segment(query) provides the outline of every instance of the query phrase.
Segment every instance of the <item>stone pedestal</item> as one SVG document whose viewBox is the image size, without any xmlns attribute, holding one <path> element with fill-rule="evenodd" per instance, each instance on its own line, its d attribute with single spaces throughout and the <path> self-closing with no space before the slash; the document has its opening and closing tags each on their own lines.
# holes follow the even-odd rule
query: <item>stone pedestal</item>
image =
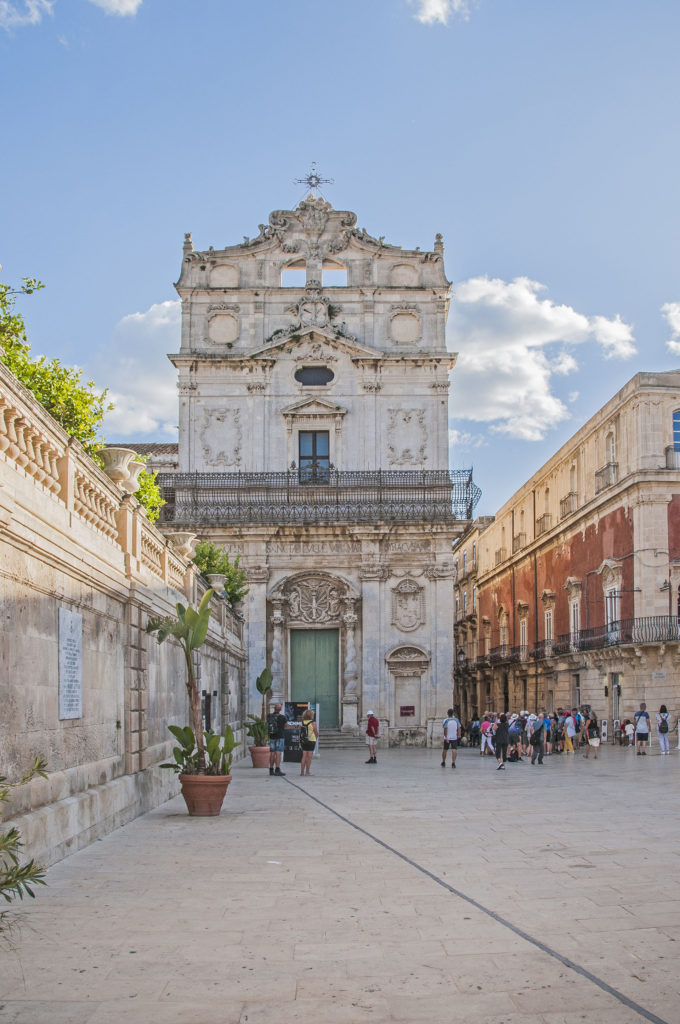
<svg viewBox="0 0 680 1024">
<path fill-rule="evenodd" d="M 358 733 L 358 698 L 343 698 L 341 708 L 342 717 L 341 720 L 341 728 L 342 732 L 354 734 Z"/>
</svg>

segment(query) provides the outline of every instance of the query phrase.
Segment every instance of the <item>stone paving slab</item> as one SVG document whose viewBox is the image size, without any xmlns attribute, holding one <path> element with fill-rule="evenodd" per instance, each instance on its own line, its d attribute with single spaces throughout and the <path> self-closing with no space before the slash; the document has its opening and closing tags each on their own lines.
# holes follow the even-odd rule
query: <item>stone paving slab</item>
<svg viewBox="0 0 680 1024">
<path fill-rule="evenodd" d="M 402 1022 L 437 1024 L 628 1024 L 655 1019 L 675 1024 L 680 990 L 680 898 L 676 883 L 680 849 L 680 757 L 635 759 L 618 749 L 606 749 L 598 761 L 551 757 L 540 772 L 523 762 L 496 773 L 494 761 L 461 750 L 456 771 L 440 769 L 438 750 L 381 750 L 377 767 L 363 765 L 363 751 L 333 751 L 315 761 L 313 778 L 301 780 L 292 764 L 282 780 L 239 763 L 220 818 L 190 819 L 179 797 L 49 869 L 48 888 L 19 908 L 13 949 L 0 948 L 0 1024 L 228 1024 Z M 562 955 L 600 979 L 604 987 L 560 961 Z M 640 1005 L 642 1012 L 627 1006 L 616 993 Z"/>
</svg>

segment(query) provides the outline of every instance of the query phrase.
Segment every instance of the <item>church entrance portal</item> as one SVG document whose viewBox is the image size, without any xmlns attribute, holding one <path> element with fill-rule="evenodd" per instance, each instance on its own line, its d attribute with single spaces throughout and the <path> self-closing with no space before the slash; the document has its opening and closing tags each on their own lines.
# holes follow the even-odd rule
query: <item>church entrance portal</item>
<svg viewBox="0 0 680 1024">
<path fill-rule="evenodd" d="M 322 728 L 339 728 L 339 629 L 291 629 L 290 634 L 290 692 L 292 701 L 312 701 L 320 704 L 320 724 Z"/>
</svg>

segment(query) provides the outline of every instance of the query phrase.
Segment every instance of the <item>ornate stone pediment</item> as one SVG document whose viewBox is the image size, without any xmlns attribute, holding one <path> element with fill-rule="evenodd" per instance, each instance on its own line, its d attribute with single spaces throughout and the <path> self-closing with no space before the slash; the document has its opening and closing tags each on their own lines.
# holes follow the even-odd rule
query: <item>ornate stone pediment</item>
<svg viewBox="0 0 680 1024">
<path fill-rule="evenodd" d="M 311 345 L 322 345 L 325 352 L 336 352 L 345 354 L 352 358 L 378 360 L 384 360 L 384 353 L 356 340 L 353 336 L 336 331 L 333 327 L 309 327 L 297 327 L 293 332 L 286 329 L 274 332 L 270 337 L 266 346 L 253 352 L 250 357 L 254 359 L 271 359 L 273 354 L 281 351 L 297 353 L 307 341 Z"/>
</svg>

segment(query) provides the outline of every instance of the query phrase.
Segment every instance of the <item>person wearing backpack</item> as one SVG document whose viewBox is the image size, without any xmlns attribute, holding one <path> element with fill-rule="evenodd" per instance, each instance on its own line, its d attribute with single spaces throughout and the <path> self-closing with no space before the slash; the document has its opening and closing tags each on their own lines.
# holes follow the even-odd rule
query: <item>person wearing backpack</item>
<svg viewBox="0 0 680 1024">
<path fill-rule="evenodd" d="M 549 723 L 544 712 L 540 712 L 538 718 L 532 721 L 531 730 L 529 737 L 529 742 L 532 748 L 531 764 L 535 765 L 537 758 L 539 766 L 543 764 L 544 748 L 544 740 L 547 728 L 549 728 Z"/>
<path fill-rule="evenodd" d="M 670 717 L 665 704 L 662 704 L 656 716 L 657 732 L 661 755 L 670 753 L 669 737 L 670 725 Z"/>
<path fill-rule="evenodd" d="M 267 718 L 269 737 L 270 757 L 269 772 L 270 776 L 284 776 L 285 774 L 280 770 L 281 758 L 284 750 L 285 734 L 285 729 L 287 722 L 286 716 L 282 712 L 282 704 L 277 702 L 274 706 L 274 712 L 269 714 Z"/>
<path fill-rule="evenodd" d="M 589 758 L 590 747 L 594 748 L 594 759 L 598 759 L 598 755 L 600 743 L 600 732 L 599 727 L 595 713 L 591 711 L 586 723 L 585 728 L 587 739 L 586 751 L 583 755 L 585 759 Z"/>
<path fill-rule="evenodd" d="M 300 743 L 302 751 L 301 769 L 300 774 L 310 776 L 311 761 L 318 737 L 318 729 L 314 720 L 314 713 L 310 708 L 302 715 L 302 723 L 300 731 Z"/>
</svg>

